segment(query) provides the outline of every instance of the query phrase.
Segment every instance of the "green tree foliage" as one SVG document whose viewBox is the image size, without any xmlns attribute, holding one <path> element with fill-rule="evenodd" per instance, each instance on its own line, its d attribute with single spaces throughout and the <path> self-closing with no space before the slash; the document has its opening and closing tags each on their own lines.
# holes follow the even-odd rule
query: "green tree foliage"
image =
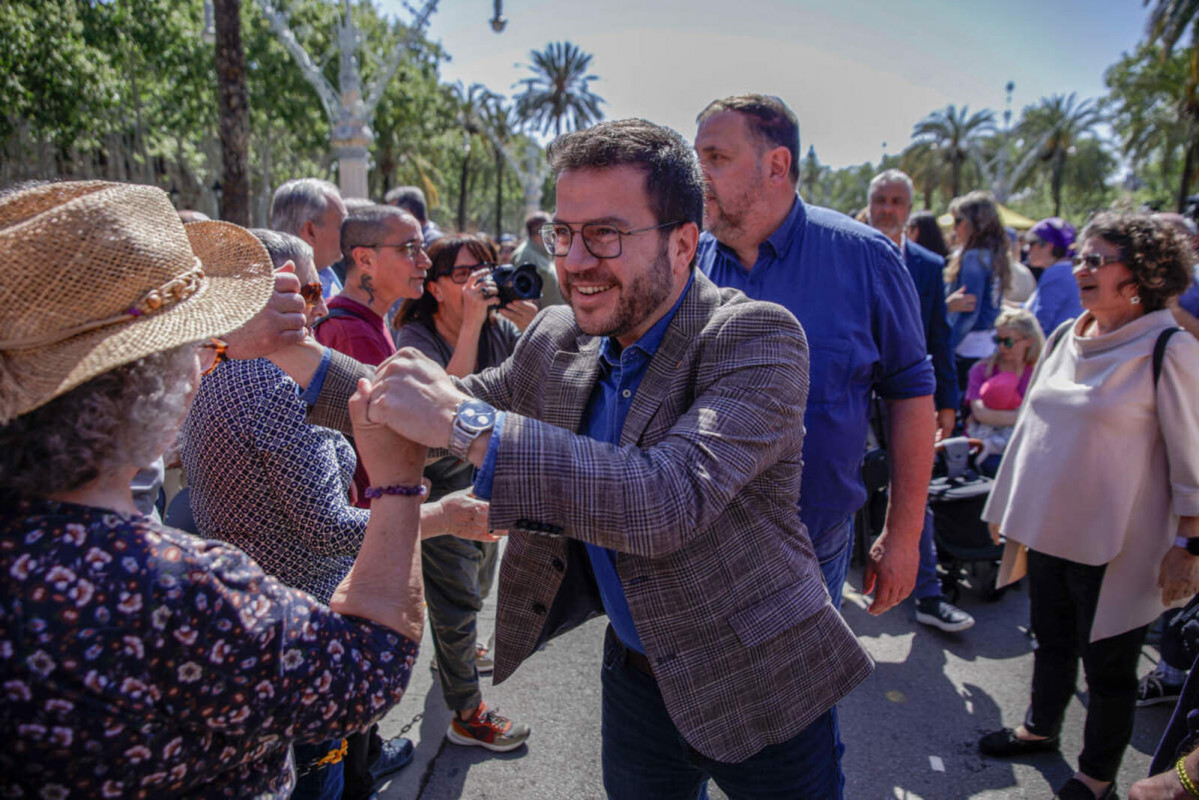
<svg viewBox="0 0 1199 800">
<path fill-rule="evenodd" d="M 1027 139 L 1044 139 L 1038 156 L 1044 169 L 1035 171 L 1026 182 L 1034 182 L 1048 170 L 1054 215 L 1059 217 L 1062 207 L 1062 192 L 1067 175 L 1066 166 L 1082 142 L 1094 136 L 1096 127 L 1104 118 L 1095 100 L 1089 99 L 1078 102 L 1075 93 L 1042 98 L 1040 102 L 1025 109 L 1017 130 Z"/>
<path fill-rule="evenodd" d="M 959 109 L 950 104 L 947 108 L 933 112 L 914 126 L 913 139 L 919 144 L 926 145 L 931 152 L 933 160 L 948 168 L 949 190 L 954 197 L 962 193 L 964 167 L 971 158 L 971 149 L 980 137 L 995 130 L 994 112 L 985 109 L 970 115 L 968 105 Z"/>
<path fill-rule="evenodd" d="M 590 91 L 589 84 L 598 77 L 587 73 L 592 57 L 570 41 L 549 43 L 544 50 L 530 52 L 532 76 L 524 80 L 525 90 L 515 98 L 518 115 L 536 129 L 547 135 L 551 129 L 556 137 L 565 131 L 584 128 L 604 117 L 599 107 L 604 100 Z"/>
</svg>

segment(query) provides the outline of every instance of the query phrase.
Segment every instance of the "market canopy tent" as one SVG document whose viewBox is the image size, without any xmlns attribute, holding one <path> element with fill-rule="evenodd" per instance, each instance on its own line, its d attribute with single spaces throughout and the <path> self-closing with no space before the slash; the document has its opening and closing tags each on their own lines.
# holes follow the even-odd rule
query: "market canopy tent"
<svg viewBox="0 0 1199 800">
<path fill-rule="evenodd" d="M 1006 227 L 1011 227 L 1019 231 L 1025 231 L 1033 227 L 1036 221 L 1026 217 L 1000 204 L 996 203 L 1002 224 Z M 937 218 L 938 225 L 943 229 L 952 229 L 953 217 L 949 212 Z"/>
</svg>

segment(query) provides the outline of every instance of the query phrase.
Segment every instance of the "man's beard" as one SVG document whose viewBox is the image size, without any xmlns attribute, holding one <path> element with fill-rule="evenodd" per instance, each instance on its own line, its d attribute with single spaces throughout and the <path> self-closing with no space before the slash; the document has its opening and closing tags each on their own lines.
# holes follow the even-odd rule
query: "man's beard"
<svg viewBox="0 0 1199 800">
<path fill-rule="evenodd" d="M 618 281 L 618 286 L 608 291 L 619 291 L 620 299 L 615 312 L 607 319 L 588 323 L 588 327 L 584 327 L 579 314 L 575 314 L 581 330 L 588 335 L 621 337 L 634 330 L 668 299 L 673 288 L 671 265 L 664 243 L 657 256 L 651 261 L 648 270 L 637 274 L 627 285 Z M 575 279 L 587 279 L 594 282 L 598 268 L 580 275 L 569 275 L 564 287 L 574 312 Z M 612 276 L 599 273 L 603 277 L 615 280 Z"/>
<path fill-rule="evenodd" d="M 753 179 L 742 189 L 726 192 L 722 195 L 718 195 L 709 184 L 706 189 L 703 220 L 705 230 L 723 242 L 740 238 L 747 230 L 757 212 L 757 204 L 761 200 L 765 185 L 765 177 L 760 167 Z"/>
<path fill-rule="evenodd" d="M 895 217 L 881 214 L 879 219 L 869 218 L 870 225 L 885 235 L 893 240 L 897 239 L 903 232 L 904 224 Z"/>
</svg>

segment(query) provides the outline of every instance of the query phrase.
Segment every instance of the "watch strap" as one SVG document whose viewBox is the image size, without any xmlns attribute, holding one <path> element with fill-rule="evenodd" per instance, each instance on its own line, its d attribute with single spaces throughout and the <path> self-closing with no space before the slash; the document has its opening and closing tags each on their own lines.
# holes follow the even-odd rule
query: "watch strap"
<svg viewBox="0 0 1199 800">
<path fill-rule="evenodd" d="M 1174 540 L 1174 545 L 1181 548 L 1185 549 L 1189 554 L 1199 556 L 1199 538 L 1192 538 L 1180 536 L 1176 536 Z"/>
</svg>

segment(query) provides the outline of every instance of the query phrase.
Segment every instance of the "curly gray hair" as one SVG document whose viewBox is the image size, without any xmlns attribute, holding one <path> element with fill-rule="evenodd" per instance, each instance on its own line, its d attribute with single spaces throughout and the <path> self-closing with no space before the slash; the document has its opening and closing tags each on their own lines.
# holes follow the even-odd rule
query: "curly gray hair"
<svg viewBox="0 0 1199 800">
<path fill-rule="evenodd" d="M 77 489 L 111 469 L 146 466 L 172 445 L 187 411 L 194 387 L 195 347 L 194 343 L 153 354 L 105 373 L 0 427 L 0 489 L 10 490 L 24 496 L 45 496 Z"/>
</svg>

